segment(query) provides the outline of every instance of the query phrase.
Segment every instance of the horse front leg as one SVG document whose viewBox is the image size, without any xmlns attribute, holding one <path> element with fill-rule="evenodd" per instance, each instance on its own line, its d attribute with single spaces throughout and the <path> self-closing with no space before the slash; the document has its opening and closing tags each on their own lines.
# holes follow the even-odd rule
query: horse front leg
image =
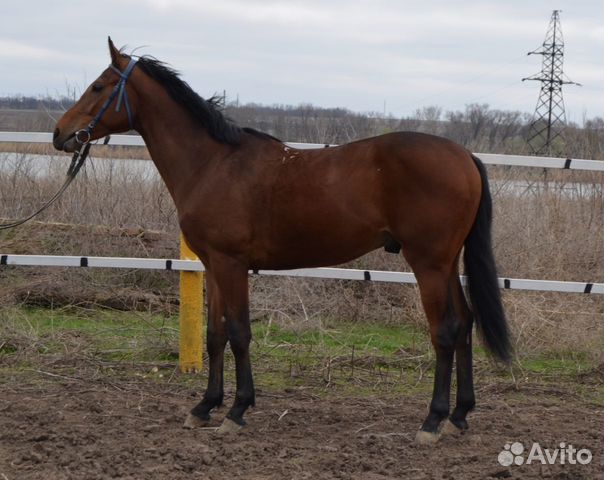
<svg viewBox="0 0 604 480">
<path fill-rule="evenodd" d="M 236 391 L 234 403 L 217 433 L 226 433 L 238 430 L 245 425 L 243 416 L 249 406 L 255 406 L 255 392 L 251 366 L 249 347 L 251 340 L 251 329 L 249 315 L 248 270 L 246 265 L 228 257 L 221 257 L 210 260 L 214 271 L 216 281 L 224 302 L 226 322 L 226 333 L 235 358 L 236 372 Z"/>
<path fill-rule="evenodd" d="M 207 350 L 209 358 L 209 372 L 207 389 L 200 403 L 193 408 L 184 423 L 184 428 L 191 428 L 208 425 L 210 419 L 210 412 L 213 408 L 221 406 L 223 402 L 224 389 L 223 376 L 224 354 L 227 338 L 224 303 L 219 289 L 210 270 L 206 271 L 208 310 L 207 341 Z"/>
</svg>

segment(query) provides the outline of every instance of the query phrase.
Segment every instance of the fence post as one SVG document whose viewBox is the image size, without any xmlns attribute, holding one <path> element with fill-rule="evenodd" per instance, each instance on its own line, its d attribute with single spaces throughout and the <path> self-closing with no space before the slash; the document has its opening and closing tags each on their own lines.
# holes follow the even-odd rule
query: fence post
<svg viewBox="0 0 604 480">
<path fill-rule="evenodd" d="M 180 271 L 180 298 L 179 353 L 179 366 L 182 373 L 195 373 L 200 371 L 202 367 L 203 341 L 204 323 L 205 325 L 204 302 L 205 295 L 204 288 L 204 272 Z M 181 232 L 180 239 L 180 259 L 197 260 L 197 256 L 191 250 Z"/>
</svg>

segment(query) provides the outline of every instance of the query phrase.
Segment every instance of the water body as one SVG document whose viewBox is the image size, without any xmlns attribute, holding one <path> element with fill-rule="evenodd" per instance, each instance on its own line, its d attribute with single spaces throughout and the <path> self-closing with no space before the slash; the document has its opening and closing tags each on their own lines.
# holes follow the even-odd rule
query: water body
<svg viewBox="0 0 604 480">
<path fill-rule="evenodd" d="M 110 181 L 116 179 L 149 183 L 159 181 L 161 177 L 152 161 L 143 159 L 116 159 L 89 157 L 81 174 L 100 181 Z M 569 198 L 575 199 L 596 196 L 602 196 L 603 190 L 602 184 L 573 182 L 553 182 L 514 180 L 491 180 L 491 190 L 494 195 L 512 195 L 517 196 L 541 194 L 546 191 Z M 41 155 L 10 153 L 0 152 L 0 175 L 23 176 L 32 179 L 40 179 L 64 175 L 72 158 L 65 155 Z"/>
<path fill-rule="evenodd" d="M 10 153 L 0 152 L 0 175 L 10 175 L 25 176 L 31 179 L 40 179 L 61 176 L 65 174 L 71 161 L 71 156 L 61 155 L 43 155 Z M 100 180 L 108 181 L 114 178 L 120 178 L 137 179 L 142 182 L 158 181 L 161 177 L 152 161 L 141 159 L 112 159 L 89 156 L 80 174 L 84 173 L 88 176 Z"/>
</svg>

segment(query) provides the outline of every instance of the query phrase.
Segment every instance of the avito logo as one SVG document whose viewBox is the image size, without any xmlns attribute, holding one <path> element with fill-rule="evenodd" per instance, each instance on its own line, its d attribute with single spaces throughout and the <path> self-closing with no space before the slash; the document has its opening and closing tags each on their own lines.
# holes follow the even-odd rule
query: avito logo
<svg viewBox="0 0 604 480">
<path fill-rule="evenodd" d="M 526 457 L 524 456 L 525 448 L 523 444 L 519 442 L 510 443 L 506 443 L 503 450 L 498 454 L 498 462 L 504 466 L 519 465 L 536 463 L 553 465 L 554 464 L 577 464 L 585 465 L 590 463 L 592 459 L 592 454 L 590 450 L 585 448 L 581 449 L 577 449 L 570 444 L 566 446 L 565 442 L 561 442 L 557 449 L 542 448 L 539 443 L 533 443 Z"/>
</svg>

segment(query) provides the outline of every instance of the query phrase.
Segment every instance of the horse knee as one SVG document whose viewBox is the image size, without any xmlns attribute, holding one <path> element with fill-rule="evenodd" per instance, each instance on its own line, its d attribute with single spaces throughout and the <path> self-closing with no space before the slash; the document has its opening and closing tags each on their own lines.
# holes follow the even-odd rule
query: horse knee
<svg viewBox="0 0 604 480">
<path fill-rule="evenodd" d="M 249 349 L 249 345 L 251 341 L 251 330 L 248 326 L 248 328 L 229 328 L 228 334 L 228 338 L 233 352 L 236 355 L 240 353 L 247 353 Z"/>
<path fill-rule="evenodd" d="M 226 343 L 227 339 L 225 335 L 216 334 L 212 332 L 208 329 L 207 339 L 206 341 L 208 353 L 209 356 L 220 355 L 224 350 Z"/>
</svg>

